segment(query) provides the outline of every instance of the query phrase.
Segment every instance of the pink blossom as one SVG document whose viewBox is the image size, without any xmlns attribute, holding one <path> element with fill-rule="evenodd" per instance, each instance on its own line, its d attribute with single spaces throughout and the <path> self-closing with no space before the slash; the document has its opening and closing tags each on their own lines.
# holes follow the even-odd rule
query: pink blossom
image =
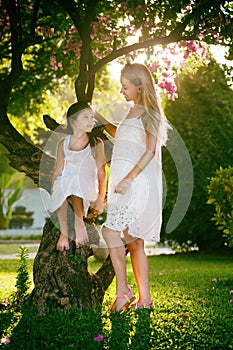
<svg viewBox="0 0 233 350">
<path fill-rule="evenodd" d="M 5 337 L 4 336 L 1 340 L 1 344 L 6 345 L 10 343 L 10 339 L 9 339 Z"/>
<path fill-rule="evenodd" d="M 162 58 L 164 62 L 167 66 L 168 68 L 171 64 L 171 60 L 166 57 L 164 57 Z"/>
<path fill-rule="evenodd" d="M 97 335 L 99 336 L 94 337 L 94 339 L 92 340 L 97 341 L 103 341 L 104 338 L 102 334 Z"/>
<path fill-rule="evenodd" d="M 132 25 L 126 25 L 125 29 L 126 27 L 126 32 L 130 33 L 132 29 Z"/>
<path fill-rule="evenodd" d="M 152 19 L 148 18 L 147 18 L 144 24 L 145 27 L 152 27 L 154 25 L 154 21 Z"/>
<path fill-rule="evenodd" d="M 233 294 L 233 290 L 230 290 L 230 294 Z"/>
<path fill-rule="evenodd" d="M 100 59 L 104 56 L 103 55 L 98 49 L 94 50 L 92 52 L 95 57 Z"/>
<path fill-rule="evenodd" d="M 219 42 L 221 38 L 221 36 L 217 36 L 215 39 L 216 42 Z"/>
<path fill-rule="evenodd" d="M 207 51 L 206 47 L 203 47 L 201 52 L 200 57 L 203 58 L 205 57 Z"/>
<path fill-rule="evenodd" d="M 187 49 L 190 51 L 196 52 L 198 48 L 198 46 L 195 41 L 186 41 Z"/>
<path fill-rule="evenodd" d="M 230 299 L 229 302 L 232 303 L 233 303 L 233 299 Z"/>
<path fill-rule="evenodd" d="M 217 278 L 213 278 L 212 281 L 213 282 L 217 283 L 215 282 L 217 282 Z"/>
<path fill-rule="evenodd" d="M 71 34 L 76 32 L 76 28 L 77 27 L 73 26 L 69 29 L 69 33 Z"/>
<path fill-rule="evenodd" d="M 50 62 L 51 68 L 55 71 L 56 71 L 58 67 L 57 68 L 56 61 L 56 56 L 54 55 L 53 54 L 50 58 Z"/>
<path fill-rule="evenodd" d="M 60 62 L 62 61 L 58 62 L 57 66 L 60 68 L 62 68 L 62 62 Z"/>
<path fill-rule="evenodd" d="M 168 96 L 171 100 L 175 100 L 178 96 L 176 92 L 177 88 L 174 81 L 173 80 L 171 76 L 169 80 L 166 80 L 164 79 L 158 83 L 158 85 L 161 89 L 165 90 L 164 91 Z M 178 282 L 173 282 L 173 284 L 176 284 Z"/>
<path fill-rule="evenodd" d="M 91 39 L 94 39 L 96 35 L 97 31 L 96 26 L 97 26 L 97 22 L 91 22 L 91 24 L 90 24 L 92 28 L 92 31 L 90 35 Z"/>
<path fill-rule="evenodd" d="M 162 76 L 165 78 L 167 78 L 171 76 L 171 74 L 170 73 L 165 71 L 166 72 L 162 72 Z"/>
<path fill-rule="evenodd" d="M 186 59 L 189 57 L 190 53 L 189 51 L 186 51 L 184 54 L 183 58 Z"/>
<path fill-rule="evenodd" d="M 101 37 L 102 43 L 108 41 L 110 37 L 110 35 L 108 34 L 103 34 Z"/>
<path fill-rule="evenodd" d="M 163 276 L 163 272 L 159 272 L 160 277 L 162 274 Z"/>
<path fill-rule="evenodd" d="M 161 65 L 157 62 L 154 62 L 150 67 L 150 71 L 153 72 L 157 70 L 160 66 Z"/>
<path fill-rule="evenodd" d="M 205 36 L 204 34 L 200 33 L 196 35 L 198 36 L 197 37 L 201 40 L 203 40 Z"/>
</svg>

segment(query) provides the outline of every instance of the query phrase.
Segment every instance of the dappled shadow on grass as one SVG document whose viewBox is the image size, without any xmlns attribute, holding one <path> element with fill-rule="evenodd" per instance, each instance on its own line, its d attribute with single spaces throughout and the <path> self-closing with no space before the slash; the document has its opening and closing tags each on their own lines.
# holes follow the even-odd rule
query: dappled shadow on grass
<svg viewBox="0 0 233 350">
<path fill-rule="evenodd" d="M 14 329 L 11 337 L 10 338 L 10 344 L 6 346 L 9 349 L 20 349 L 24 350 L 41 349 L 100 349 L 99 342 L 94 340 L 96 336 L 100 335 L 102 331 L 101 308 L 82 310 L 71 309 L 66 311 L 62 310 L 49 310 L 46 312 L 39 312 L 33 308 L 27 308 L 22 312 L 22 316 L 18 324 Z"/>
<path fill-rule="evenodd" d="M 3 333 L 4 336 L 10 336 L 11 343 L 3 347 L 7 349 L 37 350 L 44 349 L 83 350 L 91 349 L 116 350 L 144 350 L 148 349 L 165 350 L 177 349 L 184 350 L 233 350 L 232 336 L 233 296 L 233 259 L 221 257 L 217 258 L 195 255 L 184 256 L 154 257 L 149 258 L 151 276 L 151 289 L 154 306 L 153 310 L 128 310 L 121 314 L 110 314 L 109 309 L 115 289 L 113 282 L 106 294 L 102 308 L 83 310 L 52 311 L 38 314 L 37 310 L 29 308 L 23 310 L 21 320 L 20 315 L 12 310 L 5 314 L 5 329 L 12 324 L 12 334 Z M 131 270 L 129 275 L 133 290 L 135 290 Z M 20 319 L 16 326 L 17 319 Z"/>
<path fill-rule="evenodd" d="M 164 350 L 176 349 L 187 350 L 221 350 L 232 349 L 232 319 L 229 312 L 224 315 L 215 314 L 214 309 L 209 310 L 206 306 L 201 305 L 187 309 L 187 305 L 182 306 L 173 300 L 170 304 L 166 301 L 156 305 L 153 310 L 142 309 L 137 311 L 128 309 L 123 313 L 110 314 L 108 310 L 104 310 L 100 307 L 95 309 L 77 310 L 73 309 L 65 311 L 59 310 L 52 310 L 46 313 L 40 312 L 32 308 L 25 309 L 19 322 L 14 329 L 10 338 L 11 343 L 3 347 L 7 349 L 23 350 L 58 349 L 66 350 L 73 349 L 93 350 L 97 349 L 112 350 L 145 350 L 149 349 Z M 15 315 L 10 315 L 16 319 L 20 317 L 20 312 Z"/>
</svg>

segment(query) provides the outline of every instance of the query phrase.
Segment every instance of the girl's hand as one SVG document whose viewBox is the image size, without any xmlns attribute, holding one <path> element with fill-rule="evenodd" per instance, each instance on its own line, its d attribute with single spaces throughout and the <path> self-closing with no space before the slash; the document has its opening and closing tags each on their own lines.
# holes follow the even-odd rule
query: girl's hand
<svg viewBox="0 0 233 350">
<path fill-rule="evenodd" d="M 122 195 L 125 194 L 130 187 L 131 185 L 131 181 L 126 179 L 127 178 L 125 178 L 121 180 L 116 187 L 114 191 L 115 193 L 122 194 Z"/>
<path fill-rule="evenodd" d="M 102 198 L 100 197 L 98 197 L 94 204 L 93 208 L 92 208 L 91 212 L 94 216 L 98 216 L 99 215 L 103 212 L 104 206 L 104 202 Z"/>
</svg>

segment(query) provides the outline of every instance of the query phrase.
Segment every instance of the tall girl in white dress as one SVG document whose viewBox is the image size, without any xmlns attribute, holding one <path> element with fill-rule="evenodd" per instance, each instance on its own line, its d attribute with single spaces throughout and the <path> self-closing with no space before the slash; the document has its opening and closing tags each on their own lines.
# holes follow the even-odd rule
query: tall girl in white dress
<svg viewBox="0 0 233 350">
<path fill-rule="evenodd" d="M 126 271 L 125 250 L 121 237 L 122 231 L 128 247 L 139 294 L 138 301 L 130 306 L 137 308 L 150 308 L 153 304 L 151 299 L 149 283 L 149 271 L 147 257 L 144 250 L 144 239 L 159 242 L 162 217 L 162 180 L 161 147 L 166 143 L 168 123 L 159 106 L 152 76 L 146 66 L 137 63 L 131 64 L 127 63 L 121 72 L 121 91 L 127 101 L 131 101 L 135 103 L 126 116 L 117 127 L 96 112 L 96 118 L 104 124 L 106 130 L 111 136 L 115 137 L 113 153 L 111 163 L 108 193 L 108 201 L 107 218 L 102 230 L 103 236 L 108 246 L 116 276 L 116 297 L 111 307 L 112 312 L 125 310 L 135 299 L 127 281 Z"/>
<path fill-rule="evenodd" d="M 57 155 L 55 168 L 52 181 L 52 191 L 49 203 L 49 212 L 57 211 L 58 218 L 61 232 L 57 245 L 57 249 L 61 251 L 69 249 L 67 213 L 68 200 L 72 205 L 75 214 L 74 225 L 76 237 L 76 246 L 79 247 L 88 242 L 88 237 L 85 225 L 83 219 L 86 215 L 91 202 L 94 202 L 92 211 L 94 215 L 100 215 L 103 211 L 103 205 L 106 189 L 105 158 L 103 141 L 98 138 L 94 138 L 91 132 L 94 126 L 94 112 L 86 102 L 79 102 L 70 106 L 67 113 L 67 130 L 70 134 L 60 141 L 57 148 Z"/>
</svg>

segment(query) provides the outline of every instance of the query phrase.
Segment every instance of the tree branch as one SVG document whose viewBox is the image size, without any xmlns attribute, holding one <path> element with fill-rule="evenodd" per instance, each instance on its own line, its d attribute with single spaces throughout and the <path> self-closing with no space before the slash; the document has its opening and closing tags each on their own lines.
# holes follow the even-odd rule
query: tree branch
<svg viewBox="0 0 233 350">
<path fill-rule="evenodd" d="M 166 45 L 170 43 L 177 42 L 184 40 L 188 41 L 191 40 L 199 40 L 197 36 L 196 27 L 194 29 L 192 35 L 185 36 L 185 28 L 190 24 L 193 19 L 197 18 L 199 21 L 203 12 L 203 7 L 206 10 L 210 10 L 214 6 L 219 8 L 223 0 L 217 0 L 214 4 L 212 0 L 208 0 L 210 1 L 206 1 L 205 6 L 197 6 L 194 10 L 185 17 L 183 22 L 177 25 L 173 31 L 169 35 L 165 37 L 157 37 L 147 40 L 143 42 L 140 42 L 117 49 L 113 51 L 108 55 L 99 60 L 93 67 L 93 68 L 89 73 L 94 76 L 96 72 L 105 65 L 110 62 L 117 58 L 127 54 L 133 51 L 158 45 Z"/>
<path fill-rule="evenodd" d="M 8 83 L 10 91 L 12 88 L 14 83 L 21 74 L 23 70 L 22 63 L 22 45 L 21 47 L 22 39 L 22 34 L 20 31 L 20 14 L 18 13 L 19 9 L 20 8 L 17 8 L 16 2 L 15 0 L 13 1 L 5 1 L 5 5 L 10 18 L 11 41 L 12 45 L 12 58 L 11 71 L 7 78 L 6 79 Z"/>
<path fill-rule="evenodd" d="M 81 34 L 82 32 L 82 24 L 81 18 L 79 14 L 79 11 L 77 11 L 74 0 L 58 0 L 58 1 L 65 11 L 68 13 L 72 20 L 75 26 L 80 34 L 81 40 L 82 40 Z"/>
<path fill-rule="evenodd" d="M 39 10 L 40 2 L 40 0 L 36 0 L 34 3 L 33 10 L 33 14 L 31 22 L 30 30 L 30 34 L 31 36 L 35 36 L 35 30 L 37 18 Z"/>
</svg>

